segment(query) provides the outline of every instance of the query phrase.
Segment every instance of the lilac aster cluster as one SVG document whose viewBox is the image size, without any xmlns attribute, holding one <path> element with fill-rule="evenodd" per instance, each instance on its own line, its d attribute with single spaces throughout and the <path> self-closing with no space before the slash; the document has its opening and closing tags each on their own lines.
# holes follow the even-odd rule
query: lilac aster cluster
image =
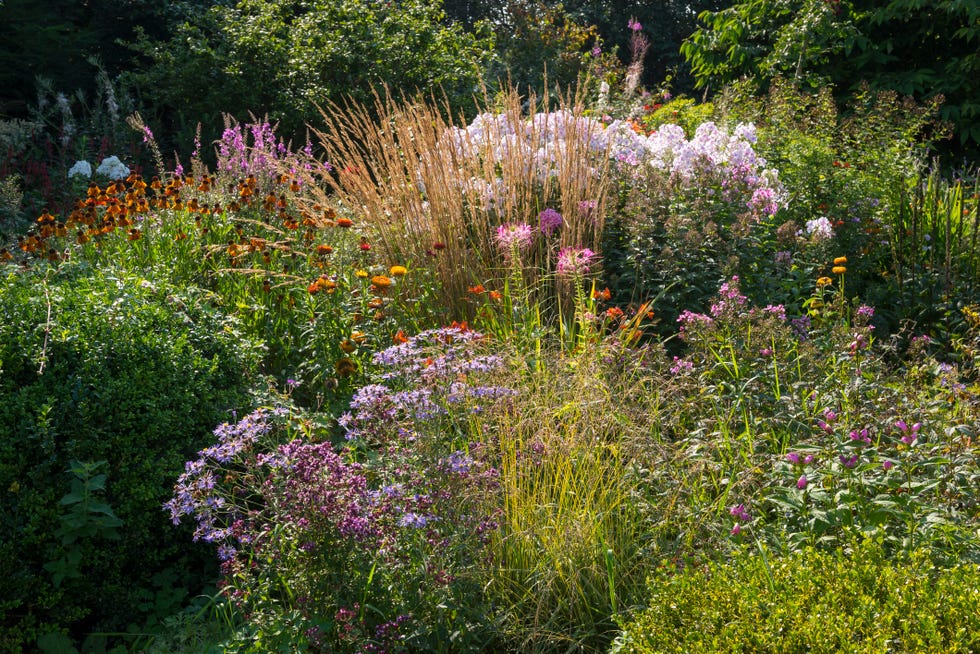
<svg viewBox="0 0 980 654">
<path fill-rule="evenodd" d="M 381 383 L 364 386 L 355 393 L 349 406 L 349 411 L 337 420 L 345 431 L 347 439 L 377 444 L 389 442 L 393 439 L 411 440 L 422 423 L 447 415 L 449 407 L 458 404 L 475 413 L 482 411 L 484 407 L 516 394 L 512 389 L 476 383 L 479 376 L 499 370 L 504 362 L 498 355 L 475 354 L 472 349 L 484 340 L 484 335 L 458 325 L 424 332 L 374 355 L 373 362 L 383 370 L 379 376 Z"/>
<path fill-rule="evenodd" d="M 172 521 L 176 526 L 185 517 L 193 517 L 197 524 L 193 537 L 195 541 L 218 542 L 225 540 L 231 535 L 230 523 L 239 516 L 237 507 L 227 504 L 225 497 L 220 494 L 218 479 L 224 469 L 252 452 L 259 440 L 273 428 L 271 418 L 287 414 L 284 409 L 258 409 L 234 424 L 224 423 L 214 430 L 219 443 L 200 451 L 198 458 L 185 464 L 185 471 L 178 477 L 174 490 L 174 496 L 162 506 L 169 512 Z"/>
<path fill-rule="evenodd" d="M 828 218 L 824 217 L 819 217 L 815 219 L 807 221 L 805 227 L 805 234 L 811 238 L 815 242 L 820 242 L 829 240 L 833 238 L 834 234 L 832 225 Z"/>
</svg>

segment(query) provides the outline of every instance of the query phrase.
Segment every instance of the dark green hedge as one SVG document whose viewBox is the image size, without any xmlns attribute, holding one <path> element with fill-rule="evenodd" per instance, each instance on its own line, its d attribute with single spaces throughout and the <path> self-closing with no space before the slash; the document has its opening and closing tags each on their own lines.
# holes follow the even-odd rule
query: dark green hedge
<svg viewBox="0 0 980 654">
<path fill-rule="evenodd" d="M 12 267 L 0 269 L 0 571 L 4 591 L 0 600 L 0 651 L 32 650 L 37 637 L 53 630 L 67 631 L 76 639 L 94 631 L 122 631 L 134 625 L 140 629 L 178 606 L 188 592 L 198 592 L 215 574 L 211 547 L 191 545 L 187 531 L 173 527 L 161 507 L 188 458 L 208 444 L 215 425 L 230 418 L 229 410 L 248 403 L 248 387 L 256 381 L 257 348 L 236 335 L 233 323 L 209 307 L 202 293 L 175 289 L 131 277 L 115 277 L 67 264 L 59 271 L 25 271 Z M 89 522 L 70 529 L 75 541 L 65 544 L 64 519 L 77 504 L 62 502 L 76 477 L 68 471 L 72 461 L 105 462 L 97 472 L 106 474 L 104 489 L 91 494 L 123 522 L 114 540 L 109 529 L 99 527 L 97 506 L 86 513 Z M 59 583 L 53 571 L 72 559 L 77 561 Z"/>
</svg>

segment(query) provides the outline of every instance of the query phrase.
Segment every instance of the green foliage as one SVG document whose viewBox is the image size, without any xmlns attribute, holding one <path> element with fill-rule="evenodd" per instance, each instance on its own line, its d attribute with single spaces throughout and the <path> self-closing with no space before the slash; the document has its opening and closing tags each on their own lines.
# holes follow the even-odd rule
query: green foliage
<svg viewBox="0 0 980 654">
<path fill-rule="evenodd" d="M 786 557 L 776 557 L 764 549 L 743 548 L 729 562 L 673 569 L 667 565 L 649 581 L 648 607 L 628 622 L 610 653 L 715 652 L 784 652 L 788 651 L 873 653 L 934 651 L 969 652 L 980 646 L 980 596 L 975 588 L 976 565 L 961 565 L 946 569 L 934 567 L 926 553 L 914 552 L 909 556 L 891 560 L 878 542 L 866 540 L 829 554 L 808 549 Z"/>
<path fill-rule="evenodd" d="M 759 127 L 758 151 L 776 171 L 788 192 L 788 200 L 767 229 L 755 230 L 742 252 L 737 270 L 748 295 L 794 306 L 802 299 L 800 282 L 829 274 L 832 258 L 848 257 L 848 293 L 878 307 L 878 327 L 894 334 L 911 320 L 919 330 L 943 341 L 950 328 L 947 314 L 969 302 L 975 290 L 970 264 L 976 215 L 969 180 L 941 184 L 938 172 L 928 170 L 926 155 L 929 145 L 944 132 L 936 120 L 937 104 L 920 105 L 893 92 L 876 92 L 864 87 L 847 107 L 838 107 L 828 89 L 808 94 L 781 79 L 774 80 L 765 96 L 756 99 L 737 86 L 717 98 L 718 112 L 732 119 L 751 121 Z M 817 242 L 807 231 L 807 223 L 823 216 L 832 224 L 833 238 Z"/>
<path fill-rule="evenodd" d="M 123 523 L 114 513 L 111 507 L 104 502 L 98 501 L 96 495 L 105 491 L 107 475 L 94 473 L 108 462 L 87 463 L 73 460 L 69 471 L 75 476 L 71 483 L 71 491 L 61 498 L 59 504 L 70 508 L 58 518 L 62 524 L 54 534 L 62 538 L 62 545 L 71 546 L 82 540 L 86 540 L 98 537 L 117 541 L 120 537 L 118 529 Z M 69 547 L 62 558 L 45 564 L 44 569 L 52 573 L 54 586 L 59 588 L 65 578 L 76 578 L 81 576 L 80 567 L 82 552 L 81 548 Z"/>
<path fill-rule="evenodd" d="M 199 121 L 213 128 L 221 113 L 267 115 L 281 124 L 281 132 L 290 137 L 301 137 L 306 123 L 315 120 L 318 107 L 350 97 L 362 102 L 371 100 L 372 88 L 387 84 L 408 93 L 441 87 L 456 108 L 468 105 L 479 86 L 480 73 L 493 44 L 486 32 L 467 32 L 457 26 L 446 26 L 440 4 L 416 0 L 394 3 L 379 0 L 301 1 L 243 0 L 233 7 L 219 5 L 192 15 L 167 42 L 143 36 L 134 46 L 150 63 L 127 74 L 128 81 L 138 89 L 149 114 L 166 120 L 169 133 L 176 133 L 187 143 Z"/>
<path fill-rule="evenodd" d="M 161 608 L 143 596 L 169 586 L 181 596 L 194 591 L 214 572 L 203 549 L 189 548 L 159 509 L 188 455 L 200 447 L 213 425 L 230 409 L 244 402 L 257 365 L 257 350 L 237 332 L 237 324 L 215 313 L 201 294 L 73 263 L 46 272 L 42 270 L 21 272 L 14 266 L 5 266 L 0 284 L 0 431 L 7 436 L 0 445 L 0 485 L 3 495 L 0 572 L 5 580 L 0 637 L 4 649 L 17 650 L 55 627 L 69 628 L 74 637 L 92 631 L 123 631 L 173 612 L 172 602 Z M 107 539 L 114 531 L 124 538 Z"/>
<path fill-rule="evenodd" d="M 614 54 L 602 52 L 600 38 L 595 27 L 577 20 L 559 4 L 553 5 L 542 0 L 510 0 L 494 26 L 496 37 L 495 57 L 486 74 L 488 81 L 504 89 L 509 85 L 523 93 L 542 95 L 547 90 L 562 90 L 572 87 L 589 73 L 614 83 L 619 72 Z"/>
<path fill-rule="evenodd" d="M 890 90 L 922 100 L 938 97 L 945 99 L 939 116 L 955 125 L 959 149 L 975 153 L 980 140 L 976 117 L 980 114 L 980 55 L 976 54 L 980 30 L 976 6 L 955 0 L 925 3 L 917 0 L 893 0 L 883 3 L 870 0 L 799 0 L 776 2 L 769 0 L 744 0 L 718 12 L 704 12 L 699 16 L 702 26 L 682 45 L 682 52 L 691 66 L 699 86 L 717 89 L 746 76 L 763 89 L 776 77 L 784 77 L 811 91 L 829 85 L 845 94 L 857 93 L 864 82 L 875 90 Z"/>
</svg>

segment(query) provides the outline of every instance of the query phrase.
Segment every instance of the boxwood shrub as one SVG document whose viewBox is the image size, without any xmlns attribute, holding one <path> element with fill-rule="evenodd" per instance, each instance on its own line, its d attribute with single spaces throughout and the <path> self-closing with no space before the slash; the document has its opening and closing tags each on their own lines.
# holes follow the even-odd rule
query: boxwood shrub
<svg viewBox="0 0 980 654">
<path fill-rule="evenodd" d="M 185 461 L 208 443 L 214 426 L 230 418 L 230 410 L 246 404 L 257 378 L 258 347 L 237 335 L 234 322 L 211 308 L 204 292 L 170 287 L 144 279 L 92 270 L 81 264 L 63 264 L 57 269 L 0 268 L 0 577 L 4 591 L 0 597 L 0 652 L 33 650 L 38 638 L 56 631 L 78 641 L 86 634 L 141 629 L 179 606 L 189 592 L 197 592 L 216 576 L 211 548 L 192 546 L 187 533 L 173 527 L 162 508 Z M 85 483 L 69 470 L 73 463 L 96 464 Z M 87 484 L 89 493 L 83 505 L 77 495 Z M 111 515 L 122 521 L 114 530 Z"/>
<path fill-rule="evenodd" d="M 904 559 L 887 559 L 880 544 L 867 541 L 847 552 L 825 553 L 805 549 L 784 557 L 772 558 L 748 550 L 729 562 L 662 573 L 649 581 L 648 607 L 628 622 L 612 648 L 612 653 L 725 652 L 782 653 L 786 652 L 867 653 L 904 652 L 980 652 L 980 567 L 974 564 L 938 569 L 921 550 Z"/>
</svg>

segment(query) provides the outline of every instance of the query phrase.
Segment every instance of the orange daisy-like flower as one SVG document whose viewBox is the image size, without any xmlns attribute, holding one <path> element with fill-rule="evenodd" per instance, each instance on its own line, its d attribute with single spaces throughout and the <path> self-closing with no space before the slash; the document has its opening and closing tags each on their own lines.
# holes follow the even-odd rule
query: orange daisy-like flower
<svg viewBox="0 0 980 654">
<path fill-rule="evenodd" d="M 831 285 L 834 281 L 829 277 L 823 276 L 817 279 L 816 283 L 818 287 L 823 287 Z"/>
<path fill-rule="evenodd" d="M 838 266 L 839 266 L 843 265 L 847 263 L 847 257 L 845 256 L 840 256 L 842 257 L 838 257 L 833 260 L 833 265 Z"/>
<path fill-rule="evenodd" d="M 355 362 L 349 358 L 343 357 L 336 362 L 335 369 L 338 375 L 342 377 L 347 377 L 353 375 L 357 370 L 357 366 Z"/>
<path fill-rule="evenodd" d="M 357 345 L 353 341 L 349 339 L 344 339 L 340 344 L 340 349 L 344 352 L 349 354 L 353 352 L 357 349 Z"/>
<path fill-rule="evenodd" d="M 403 276 L 407 274 L 407 268 L 403 266 L 399 265 L 395 265 L 390 268 L 390 274 L 395 277 Z"/>
<path fill-rule="evenodd" d="M 140 230 L 136 228 L 128 230 L 128 237 L 127 237 L 129 241 L 136 241 L 142 239 L 142 234 Z"/>
<path fill-rule="evenodd" d="M 617 320 L 623 318 L 624 312 L 618 307 L 612 307 L 606 310 L 606 316 L 612 320 Z"/>
<path fill-rule="evenodd" d="M 476 295 L 481 294 L 485 292 L 485 287 L 481 284 L 476 285 L 468 287 L 468 292 Z"/>
<path fill-rule="evenodd" d="M 348 228 L 352 226 L 353 222 L 349 218 L 341 217 L 336 220 L 336 225 L 339 227 Z"/>
<path fill-rule="evenodd" d="M 380 309 L 383 305 L 383 300 L 380 298 L 374 298 L 367 303 L 367 307 L 374 309 Z"/>
<path fill-rule="evenodd" d="M 372 284 L 380 289 L 385 289 L 391 286 L 393 282 L 391 278 L 381 275 L 376 275 L 371 278 Z"/>
<path fill-rule="evenodd" d="M 395 344 L 400 344 L 408 342 L 408 338 L 405 334 L 403 330 L 398 330 L 398 332 L 393 335 L 392 339 Z"/>
<path fill-rule="evenodd" d="M 832 273 L 837 275 L 841 275 L 845 273 L 846 272 L 846 268 L 847 267 L 838 265 L 839 266 L 834 266 L 832 269 Z"/>
<path fill-rule="evenodd" d="M 331 246 L 323 244 L 318 245 L 316 250 L 318 255 L 324 256 L 329 254 L 334 250 Z"/>
<path fill-rule="evenodd" d="M 497 302 L 501 301 L 503 296 L 499 291 L 493 290 L 489 291 L 488 295 L 491 300 Z"/>
<path fill-rule="evenodd" d="M 607 301 L 611 299 L 611 292 L 608 287 L 603 290 L 593 290 L 592 297 L 599 300 Z"/>
</svg>

